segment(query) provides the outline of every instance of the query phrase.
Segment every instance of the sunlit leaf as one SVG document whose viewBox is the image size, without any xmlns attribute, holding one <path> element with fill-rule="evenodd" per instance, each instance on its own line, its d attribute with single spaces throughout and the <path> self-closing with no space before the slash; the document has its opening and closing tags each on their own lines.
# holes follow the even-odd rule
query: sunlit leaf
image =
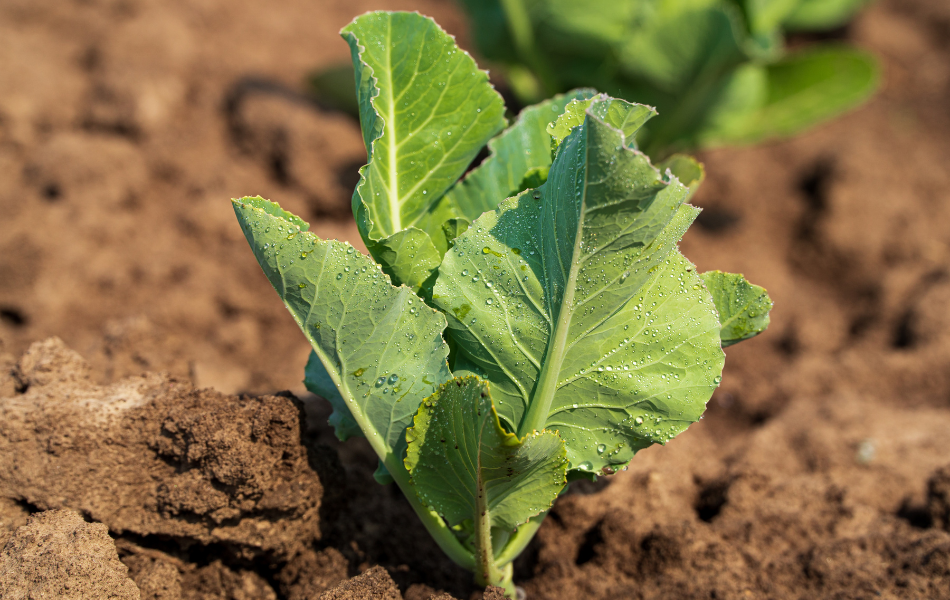
<svg viewBox="0 0 950 600">
<path fill-rule="evenodd" d="M 323 240 L 305 230 L 305 223 L 280 209 L 278 205 L 259 198 L 246 198 L 233 201 L 235 213 L 257 260 L 312 346 L 321 367 L 312 362 L 307 374 L 311 389 L 337 405 L 344 401 L 349 414 L 339 410 L 332 419 L 340 437 L 352 436 L 356 425 L 381 457 L 396 456 L 398 462 L 405 444 L 404 433 L 423 398 L 450 377 L 446 359 L 448 349 L 441 336 L 446 318 L 423 303 L 408 287 L 394 287 L 378 265 L 346 243 Z"/>
<path fill-rule="evenodd" d="M 767 328 L 770 319 L 769 314 L 772 307 L 772 302 L 765 289 L 750 283 L 741 274 L 725 273 L 718 271 L 711 271 L 701 274 L 705 284 L 712 296 L 720 317 L 722 346 L 725 347 L 756 336 Z"/>
<path fill-rule="evenodd" d="M 435 269 L 448 245 L 441 226 L 449 219 L 467 216 L 444 195 L 465 171 L 482 147 L 505 126 L 503 101 L 488 81 L 487 74 L 433 21 L 416 13 L 374 12 L 357 18 L 341 32 L 350 46 L 355 70 L 362 128 L 369 163 L 360 170 L 361 178 L 352 200 L 359 228 L 368 249 L 397 283 L 406 283 L 416 291 Z"/>
<path fill-rule="evenodd" d="M 521 435 L 546 428 L 557 431 L 566 444 L 572 468 L 598 472 L 626 463 L 637 449 L 669 440 L 699 418 L 719 378 L 724 358 L 719 344 L 719 324 L 711 298 L 691 264 L 676 250 L 676 244 L 699 211 L 682 203 L 689 191 L 677 179 L 666 180 L 642 153 L 629 148 L 623 133 L 600 119 L 592 105 L 584 121 L 561 144 L 545 185 L 503 202 L 497 210 L 479 217 L 446 255 L 434 289 L 433 302 L 449 316 L 449 334 L 457 346 L 456 375 L 471 372 L 491 380 L 496 410 L 510 429 Z"/>
</svg>

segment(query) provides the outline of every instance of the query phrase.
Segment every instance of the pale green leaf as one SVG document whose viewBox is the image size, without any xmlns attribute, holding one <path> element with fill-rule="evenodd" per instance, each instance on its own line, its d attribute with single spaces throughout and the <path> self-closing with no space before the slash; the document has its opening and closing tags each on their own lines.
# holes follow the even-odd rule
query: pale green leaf
<svg viewBox="0 0 950 600">
<path fill-rule="evenodd" d="M 689 190 L 675 179 L 666 180 L 642 153 L 629 148 L 622 132 L 599 119 L 592 106 L 585 121 L 562 142 L 546 183 L 536 190 L 525 192 L 479 218 L 446 255 L 434 288 L 433 301 L 449 315 L 449 334 L 457 346 L 456 373 L 473 372 L 491 380 L 496 409 L 511 429 L 522 434 L 545 428 L 556 430 L 564 440 L 573 469 L 597 471 L 626 463 L 637 449 L 667 441 L 700 417 L 720 375 L 724 358 L 719 343 L 719 324 L 711 298 L 691 265 L 675 247 L 698 211 L 682 203 Z"/>
<path fill-rule="evenodd" d="M 494 210 L 501 201 L 525 189 L 521 186 L 527 177 L 549 167 L 552 160 L 551 136 L 545 130 L 564 110 L 565 106 L 579 98 L 588 98 L 594 95 L 594 90 L 576 90 L 568 94 L 558 96 L 522 111 L 513 125 L 487 144 L 491 154 L 446 194 L 447 201 L 459 207 L 460 212 L 470 223 L 486 211 Z"/>
<path fill-rule="evenodd" d="M 360 232 L 373 255 L 396 280 L 417 289 L 435 269 L 447 246 L 441 225 L 451 218 L 464 217 L 458 206 L 445 198 L 445 192 L 460 178 L 484 144 L 505 126 L 503 101 L 469 55 L 458 48 L 453 39 L 428 18 L 415 13 L 374 12 L 357 18 L 340 32 L 350 45 L 356 76 L 361 122 L 369 163 L 361 169 L 361 180 L 352 199 Z"/>
<path fill-rule="evenodd" d="M 701 185 L 705 178 L 705 170 L 703 164 L 699 162 L 692 157 L 681 154 L 675 154 L 656 165 L 662 174 L 668 170 L 683 184 L 689 188 L 691 195 L 695 193 Z"/>
<path fill-rule="evenodd" d="M 870 4 L 871 0 L 800 0 L 797 7 L 785 18 L 783 25 L 790 30 L 823 30 L 832 29 L 843 25 L 853 18 L 858 11 Z"/>
<path fill-rule="evenodd" d="M 744 8 L 751 32 L 755 34 L 767 34 L 777 30 L 781 25 L 796 9 L 803 0 L 744 0 Z M 820 0 L 824 2 L 833 2 L 836 0 Z"/>
<path fill-rule="evenodd" d="M 407 432 L 408 446 L 406 466 L 421 500 L 444 517 L 451 527 L 469 520 L 476 521 L 484 510 L 491 526 L 510 532 L 531 518 L 550 508 L 564 485 L 567 463 L 564 444 L 554 432 L 531 432 L 522 439 L 504 430 L 492 403 L 488 383 L 475 377 L 465 377 L 449 381 L 423 402 L 411 428 Z"/>
<path fill-rule="evenodd" d="M 587 109 L 591 109 L 593 114 L 608 124 L 622 132 L 629 147 L 636 148 L 636 134 L 645 123 L 657 115 L 656 110 L 652 107 L 639 104 L 633 104 L 620 99 L 615 99 L 605 95 L 601 95 L 595 98 L 581 99 L 573 101 L 567 105 L 561 115 L 547 127 L 548 134 L 554 138 L 555 144 L 560 144 L 570 133 L 574 128 L 580 126 L 585 121 Z"/>
<path fill-rule="evenodd" d="M 434 245 L 431 237 L 426 233 L 416 228 L 408 228 L 379 241 L 366 240 L 367 248 L 383 269 L 396 282 L 403 283 L 418 293 L 423 285 L 433 274 L 440 264 L 442 253 Z M 440 226 L 440 234 L 444 236 L 445 232 Z"/>
<path fill-rule="evenodd" d="M 338 424 L 344 433 L 354 434 L 353 421 L 382 458 L 393 455 L 400 459 L 405 442 L 404 433 L 422 399 L 430 394 L 436 386 L 450 377 L 446 357 L 449 351 L 441 336 L 446 318 L 422 302 L 408 287 L 394 287 L 373 261 L 344 242 L 322 240 L 305 230 L 275 204 L 260 198 L 233 200 L 234 209 L 243 231 L 261 267 L 309 341 L 324 370 L 348 408 L 350 417 L 338 412 Z M 313 364 L 308 374 L 315 392 L 335 400 L 320 372 Z"/>
<path fill-rule="evenodd" d="M 772 307 L 772 302 L 765 289 L 750 283 L 740 274 L 724 273 L 720 271 L 711 271 L 701 274 L 705 284 L 711 293 L 718 312 L 721 326 L 721 338 L 723 348 L 758 335 L 766 329 L 770 321 L 769 313 Z"/>
<path fill-rule="evenodd" d="M 705 146 L 728 143 L 750 143 L 769 137 L 792 135 L 821 122 L 825 121 L 861 104 L 876 90 L 879 80 L 879 70 L 873 57 L 863 51 L 842 47 L 823 47 L 796 53 L 765 67 L 756 67 L 764 73 L 766 85 L 764 97 L 760 106 L 755 111 L 748 111 L 739 118 L 724 120 L 700 134 L 700 144 Z"/>
</svg>

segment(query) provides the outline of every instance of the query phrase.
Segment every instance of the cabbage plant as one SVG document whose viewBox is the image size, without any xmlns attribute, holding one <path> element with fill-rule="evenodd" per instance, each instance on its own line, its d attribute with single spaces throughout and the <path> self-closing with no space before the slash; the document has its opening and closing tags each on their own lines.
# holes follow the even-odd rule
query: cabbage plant
<svg viewBox="0 0 950 600">
<path fill-rule="evenodd" d="M 544 101 L 506 122 L 502 99 L 468 55 L 430 19 L 415 13 L 375 12 L 357 18 L 341 32 L 352 51 L 367 159 L 353 197 L 353 211 L 370 257 L 344 242 L 319 239 L 304 221 L 259 196 L 232 200 L 237 219 L 262 269 L 312 345 L 305 381 L 308 388 L 334 405 L 330 421 L 340 439 L 363 436 L 379 457 L 378 481 L 397 484 L 429 533 L 452 560 L 475 573 L 477 583 L 500 585 L 513 594 L 512 566 L 570 480 L 611 474 L 627 465 L 638 450 L 668 441 L 699 419 L 722 374 L 723 347 L 755 335 L 766 328 L 771 303 L 765 291 L 733 273 L 701 272 L 678 251 L 678 242 L 700 210 L 685 203 L 700 168 L 684 156 L 658 170 L 635 145 L 638 130 L 657 113 L 651 108 L 582 89 Z M 487 144 L 488 157 L 470 171 L 469 165 Z"/>
<path fill-rule="evenodd" d="M 770 137 L 792 135 L 860 104 L 877 88 L 878 68 L 870 54 L 842 44 L 819 44 L 788 52 L 785 47 L 784 34 L 790 31 L 822 31 L 845 24 L 868 0 L 562 0 L 459 0 L 471 17 L 473 38 L 481 55 L 503 66 L 510 86 L 524 103 L 578 86 L 591 86 L 615 96 L 658 107 L 661 115 L 639 133 L 640 142 L 652 157 L 683 149 L 755 142 Z"/>
</svg>

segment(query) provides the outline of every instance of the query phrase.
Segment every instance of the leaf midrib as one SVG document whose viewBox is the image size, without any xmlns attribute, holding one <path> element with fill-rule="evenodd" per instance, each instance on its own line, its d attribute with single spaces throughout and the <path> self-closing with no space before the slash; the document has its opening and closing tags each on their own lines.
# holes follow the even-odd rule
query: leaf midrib
<svg viewBox="0 0 950 600">
<path fill-rule="evenodd" d="M 390 215 L 393 231 L 397 232 L 402 230 L 400 203 L 398 201 L 398 165 L 397 155 L 398 145 L 396 141 L 396 114 L 395 99 L 393 95 L 393 82 L 392 75 L 393 71 L 392 56 L 392 17 L 387 22 L 386 60 L 388 68 L 387 76 L 389 80 L 387 88 L 387 93 L 391 116 L 390 116 L 393 139 L 388 145 L 390 193 L 397 201 L 390 203 Z"/>
<path fill-rule="evenodd" d="M 578 220 L 571 260 L 571 266 L 558 313 L 552 342 L 548 347 L 538 385 L 529 405 L 527 413 L 518 431 L 519 439 L 536 430 L 543 430 L 552 404 L 565 354 L 565 346 L 573 314 L 573 302 L 577 278 L 581 265 L 580 259 L 582 234 L 585 220 L 589 170 L 589 149 L 587 128 L 584 128 L 584 172 L 581 198 L 578 211 Z"/>
<path fill-rule="evenodd" d="M 387 94 L 389 109 L 387 116 L 392 128 L 392 138 L 387 146 L 389 169 L 389 204 L 391 227 L 390 235 L 403 231 L 402 208 L 405 200 L 410 197 L 431 178 L 433 172 L 437 171 L 445 162 L 450 153 L 447 149 L 440 161 L 404 195 L 400 194 L 398 184 L 398 152 L 405 142 L 415 136 L 433 118 L 434 110 L 423 124 L 403 140 L 397 140 L 396 115 L 397 111 L 392 74 L 394 69 L 392 57 L 392 19 L 387 24 L 386 63 L 388 67 L 387 75 L 388 79 Z M 424 207 L 407 227 L 415 227 L 418 222 L 442 196 L 434 193 Z M 451 148 L 457 147 L 464 140 L 464 134 L 477 124 L 477 118 L 458 136 Z M 434 106 L 438 106 L 448 90 L 449 86 L 445 86 Z M 457 60 L 450 77 L 463 64 Z M 417 66 L 413 78 L 419 74 Z"/>
</svg>

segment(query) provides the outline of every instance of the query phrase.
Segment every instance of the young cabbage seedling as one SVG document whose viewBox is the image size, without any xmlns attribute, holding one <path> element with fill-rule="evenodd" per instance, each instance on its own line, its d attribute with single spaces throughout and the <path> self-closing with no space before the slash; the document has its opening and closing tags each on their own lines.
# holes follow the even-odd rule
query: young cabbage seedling
<svg viewBox="0 0 950 600">
<path fill-rule="evenodd" d="M 639 449 L 668 441 L 699 419 L 722 374 L 723 346 L 754 336 L 766 328 L 771 303 L 765 291 L 736 274 L 698 273 L 676 244 L 700 210 L 684 203 L 703 171 L 693 160 L 679 156 L 660 171 L 633 144 L 638 130 L 656 111 L 582 89 L 526 109 L 508 126 L 502 100 L 470 57 L 430 19 L 417 14 L 379 12 L 360 16 L 343 30 L 355 63 L 363 132 L 369 158 L 353 197 L 354 214 L 372 259 L 343 242 L 320 240 L 301 219 L 260 197 L 232 201 L 238 220 L 263 270 L 314 348 L 305 372 L 307 388 L 334 404 L 330 421 L 340 439 L 363 435 L 380 458 L 377 480 L 396 482 L 435 541 L 456 563 L 473 571 L 479 584 L 497 584 L 514 593 L 511 564 L 532 538 L 549 508 L 571 479 L 612 473 L 624 467 Z M 489 156 L 466 175 L 467 167 L 487 143 Z"/>
</svg>

